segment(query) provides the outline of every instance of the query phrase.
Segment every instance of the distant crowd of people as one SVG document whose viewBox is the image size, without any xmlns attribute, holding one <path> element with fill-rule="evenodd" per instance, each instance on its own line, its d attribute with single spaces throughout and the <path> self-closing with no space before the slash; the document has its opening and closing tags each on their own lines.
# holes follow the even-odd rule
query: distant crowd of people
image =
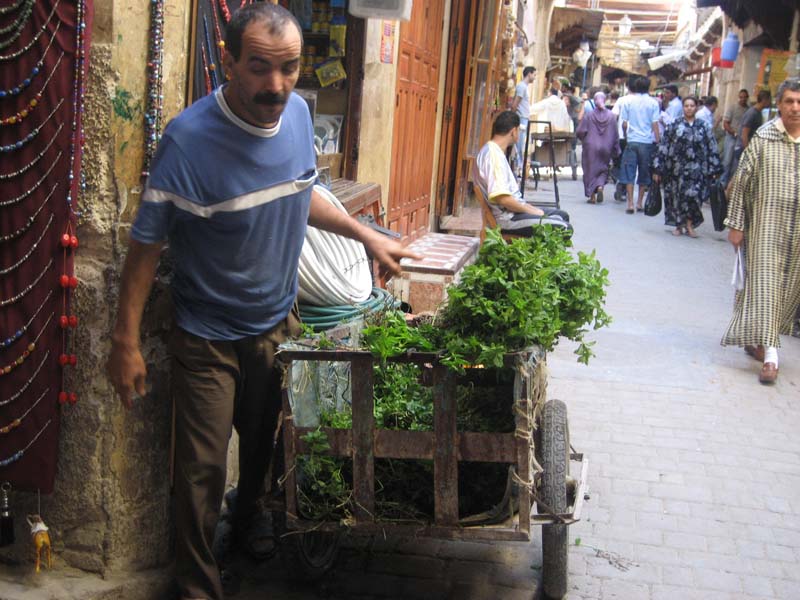
<svg viewBox="0 0 800 600">
<path fill-rule="evenodd" d="M 503 228 L 528 231 L 539 224 L 552 223 L 571 228 L 567 213 L 539 210 L 521 196 L 516 178 L 523 176 L 525 142 L 532 116 L 550 123 L 553 130 L 572 131 L 581 143 L 584 192 L 589 204 L 602 204 L 604 187 L 610 178 L 616 182 L 615 200 L 626 203 L 626 214 L 641 212 L 650 187 L 657 186 L 663 197 L 665 223 L 674 236 L 698 237 L 696 228 L 703 223 L 702 205 L 714 192 L 727 197 L 727 235 L 743 266 L 732 320 L 722 339 L 722 345 L 737 345 L 762 363 L 758 381 L 767 385 L 777 381 L 779 335 L 791 333 L 800 308 L 800 79 L 788 79 L 779 86 L 776 96 L 777 116 L 765 123 L 764 112 L 773 105 L 770 90 L 760 89 L 751 105 L 748 90 L 740 89 L 736 102 L 719 115 L 719 100 L 713 96 L 699 98 L 690 94 L 681 98 L 676 85 L 663 86 L 661 95 L 651 95 L 649 78 L 632 77 L 623 91 L 593 88 L 580 95 L 552 79 L 547 97 L 531 105 L 527 92 L 535 77 L 535 68 L 527 67 L 516 90 L 511 108 L 497 116 L 491 139 L 481 150 L 475 163 L 474 180 Z"/>
</svg>

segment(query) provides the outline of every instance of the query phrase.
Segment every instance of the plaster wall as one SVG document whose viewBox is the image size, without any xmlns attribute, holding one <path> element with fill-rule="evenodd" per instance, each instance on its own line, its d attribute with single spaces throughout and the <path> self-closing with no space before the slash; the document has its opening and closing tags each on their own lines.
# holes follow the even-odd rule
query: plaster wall
<svg viewBox="0 0 800 600">
<path fill-rule="evenodd" d="M 143 151 L 142 138 L 149 23 L 149 3 L 94 0 L 94 25 L 84 112 L 86 139 L 83 166 L 88 186 L 79 201 L 83 212 L 77 232 L 82 242 L 76 260 L 76 273 L 81 283 L 75 294 L 75 310 L 80 323 L 75 340 L 80 362 L 72 372 L 69 388 L 79 391 L 79 403 L 62 411 L 57 478 L 53 495 L 41 498 L 41 514 L 50 528 L 56 566 L 60 564 L 106 575 L 108 571 L 151 568 L 171 560 L 171 527 L 169 505 L 169 472 L 171 413 L 163 342 L 170 319 L 170 308 L 163 277 L 159 278 L 147 307 L 142 329 L 142 350 L 149 367 L 149 393 L 127 412 L 113 393 L 104 371 L 130 222 L 139 200 Z M 184 96 L 189 3 L 166 3 L 165 22 L 164 90 L 165 120 L 183 108 Z M 3 551 L 0 559 L 30 568 L 29 536 L 22 526 L 25 513 L 37 512 L 36 495 L 18 494 L 12 497 L 19 543 Z"/>
<path fill-rule="evenodd" d="M 366 29 L 364 71 L 360 135 L 358 151 L 359 155 L 358 172 L 359 181 L 380 183 L 382 192 L 382 202 L 385 211 L 387 205 L 391 166 L 396 81 L 400 26 L 398 22 L 394 22 L 393 55 L 391 64 L 382 63 L 380 58 L 381 42 L 384 21 L 379 19 L 368 19 Z"/>
</svg>

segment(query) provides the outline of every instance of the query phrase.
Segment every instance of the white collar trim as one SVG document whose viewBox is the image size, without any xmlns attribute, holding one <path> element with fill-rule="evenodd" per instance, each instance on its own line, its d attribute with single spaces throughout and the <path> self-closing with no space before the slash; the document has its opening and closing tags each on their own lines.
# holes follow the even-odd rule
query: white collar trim
<svg viewBox="0 0 800 600">
<path fill-rule="evenodd" d="M 235 125 L 250 134 L 260 137 L 267 138 L 274 137 L 279 132 L 282 120 L 282 115 L 275 126 L 271 128 L 263 128 L 252 125 L 248 123 L 239 117 L 232 111 L 225 98 L 223 93 L 224 85 L 217 88 L 214 93 L 217 104 L 227 118 Z"/>
<path fill-rule="evenodd" d="M 790 140 L 796 144 L 800 144 L 800 137 L 796 138 L 793 137 L 789 134 L 784 125 L 781 118 L 777 118 L 775 122 L 775 126 L 780 132 L 785 133 Z"/>
</svg>

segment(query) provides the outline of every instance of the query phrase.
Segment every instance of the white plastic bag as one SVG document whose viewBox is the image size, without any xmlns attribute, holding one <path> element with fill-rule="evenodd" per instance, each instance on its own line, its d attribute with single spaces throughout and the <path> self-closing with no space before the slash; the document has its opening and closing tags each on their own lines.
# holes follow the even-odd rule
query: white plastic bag
<svg viewBox="0 0 800 600">
<path fill-rule="evenodd" d="M 745 274 L 745 263 L 741 245 L 736 251 L 731 282 L 731 284 L 738 292 L 744 288 Z"/>
</svg>

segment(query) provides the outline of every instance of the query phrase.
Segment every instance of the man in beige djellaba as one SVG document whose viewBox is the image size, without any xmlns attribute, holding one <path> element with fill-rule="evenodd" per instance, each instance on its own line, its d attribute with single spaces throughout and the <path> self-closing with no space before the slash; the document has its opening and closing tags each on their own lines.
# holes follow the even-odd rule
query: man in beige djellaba
<svg viewBox="0 0 800 600">
<path fill-rule="evenodd" d="M 773 384 L 777 380 L 779 368 L 777 349 L 780 345 L 779 335 L 790 333 L 794 317 L 800 303 L 800 79 L 789 79 L 780 85 L 777 95 L 777 104 L 780 116 L 759 128 L 745 151 L 729 187 L 729 203 L 726 224 L 729 229 L 729 240 L 735 248 L 743 247 L 745 260 L 744 288 L 737 293 L 733 317 L 721 343 L 743 347 L 746 353 L 763 363 L 758 377 L 761 384 Z"/>
</svg>

